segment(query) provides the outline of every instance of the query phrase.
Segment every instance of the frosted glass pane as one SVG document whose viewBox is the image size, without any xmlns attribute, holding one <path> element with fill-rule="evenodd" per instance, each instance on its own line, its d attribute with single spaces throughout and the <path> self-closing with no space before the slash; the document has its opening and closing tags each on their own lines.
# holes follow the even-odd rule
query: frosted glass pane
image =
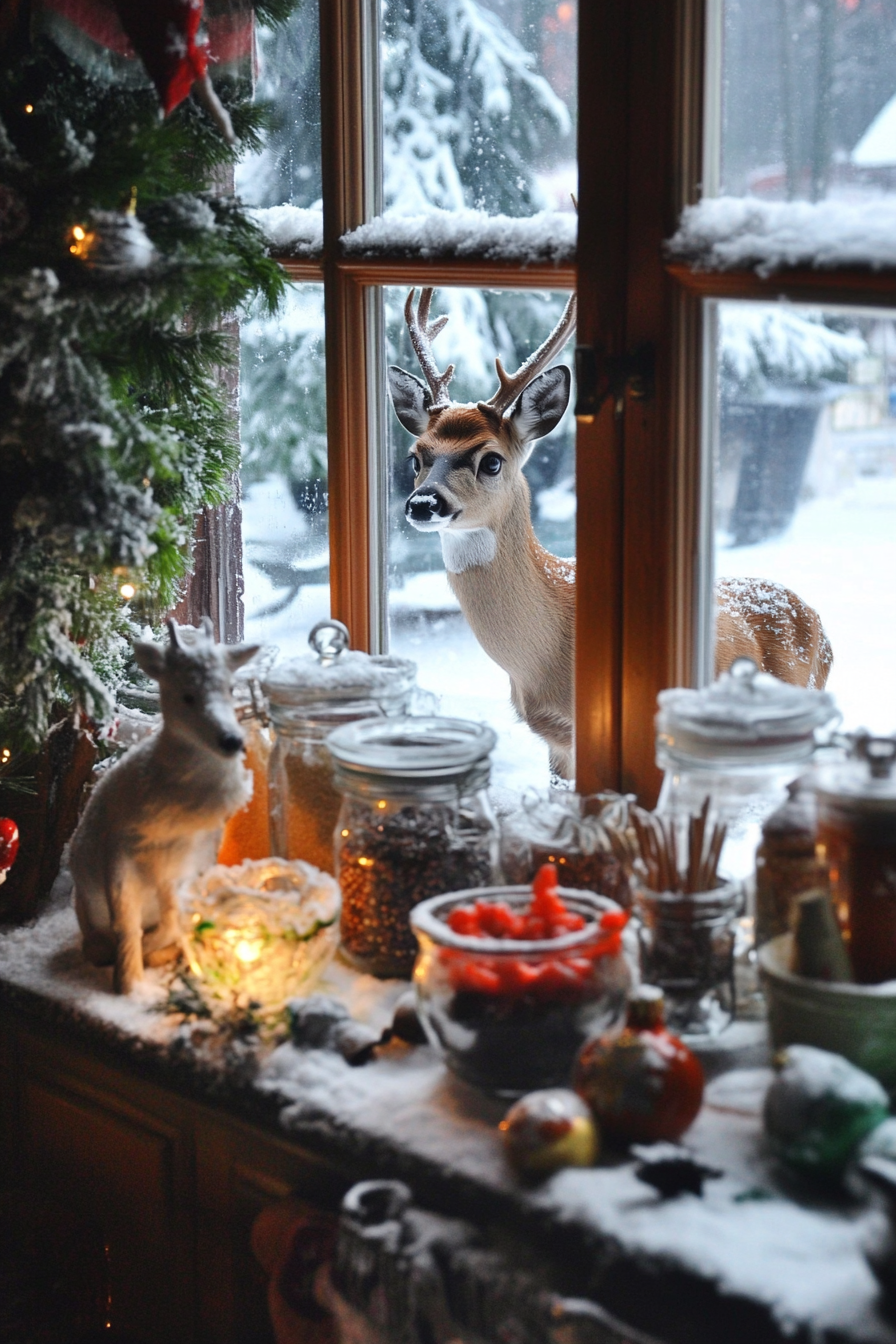
<svg viewBox="0 0 896 1344">
<path fill-rule="evenodd" d="M 323 292 L 319 285 L 292 285 L 281 310 L 275 318 L 250 318 L 241 324 L 241 412 L 245 638 L 277 645 L 284 657 L 307 651 L 308 630 L 319 620 L 329 616 L 329 576 Z"/>
<path fill-rule="evenodd" d="M 770 199 L 820 200 L 826 197 L 872 197 L 896 192 L 896 2 L 890 0 L 723 0 L 721 94 L 722 115 L 719 188 L 722 195 L 754 195 Z"/>
<path fill-rule="evenodd" d="M 256 83 L 256 99 L 269 107 L 269 123 L 263 134 L 265 147 L 259 152 L 246 155 L 235 170 L 236 191 L 250 206 L 265 207 L 289 204 L 305 208 L 321 207 L 321 135 L 318 0 L 300 0 L 296 8 L 284 23 L 273 28 L 257 27 L 258 73 Z"/>
<path fill-rule="evenodd" d="M 846 727 L 891 733 L 896 727 L 896 381 L 896 325 L 893 314 L 812 310 L 780 304 L 720 303 L 715 306 L 718 329 L 717 430 L 714 443 L 715 569 L 718 577 L 771 579 L 786 586 L 818 612 L 834 652 L 827 688 L 835 694 Z"/>
<path fill-rule="evenodd" d="M 404 215 L 468 207 L 520 217 L 543 209 L 573 210 L 569 192 L 578 190 L 575 147 L 577 0 L 388 0 L 384 0 L 382 46 L 384 207 Z"/>
<path fill-rule="evenodd" d="M 484 652 L 448 582 L 439 533 L 414 529 L 406 518 L 405 504 L 414 486 L 414 471 L 407 454 L 416 439 L 399 423 L 391 404 L 387 405 L 389 466 L 388 607 L 390 650 L 417 661 L 420 685 L 441 697 L 441 712 L 489 722 L 499 732 L 495 784 L 518 795 L 529 785 L 546 787 L 549 781 L 548 753 L 544 742 L 516 718 L 510 702 L 509 673 Z M 449 394 L 456 403 L 486 399 L 498 388 L 493 359 L 499 353 L 505 368 L 512 371 L 548 336 L 562 312 L 569 295 L 537 292 L 500 292 L 444 287 L 433 296 L 431 316 L 448 314 L 448 324 L 432 345 L 440 370 L 453 362 L 458 367 Z M 575 549 L 575 442 L 572 397 L 565 416 L 553 432 L 536 442 L 523 471 L 531 493 L 530 515 L 538 541 L 555 556 L 571 557 Z M 387 361 L 421 377 L 421 370 L 412 351 L 403 312 L 407 289 L 386 289 Z M 505 496 L 495 496 L 494 511 L 482 513 L 501 536 L 500 514 Z M 553 363 L 572 363 L 573 343 Z M 474 472 L 467 467 L 468 484 L 474 483 Z"/>
</svg>

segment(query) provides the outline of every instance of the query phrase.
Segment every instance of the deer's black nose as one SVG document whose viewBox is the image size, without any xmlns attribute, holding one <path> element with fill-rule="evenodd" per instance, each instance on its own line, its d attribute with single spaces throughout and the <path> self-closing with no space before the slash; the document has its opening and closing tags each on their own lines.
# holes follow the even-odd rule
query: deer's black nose
<svg viewBox="0 0 896 1344">
<path fill-rule="evenodd" d="M 220 749 L 227 755 L 232 755 L 236 754 L 244 749 L 244 739 L 241 735 L 234 733 L 220 733 L 218 740 Z"/>
<path fill-rule="evenodd" d="M 452 508 L 438 490 L 424 488 L 413 493 L 408 499 L 406 505 L 406 514 L 410 521 L 425 522 L 435 518 L 447 517 L 453 513 Z"/>
</svg>

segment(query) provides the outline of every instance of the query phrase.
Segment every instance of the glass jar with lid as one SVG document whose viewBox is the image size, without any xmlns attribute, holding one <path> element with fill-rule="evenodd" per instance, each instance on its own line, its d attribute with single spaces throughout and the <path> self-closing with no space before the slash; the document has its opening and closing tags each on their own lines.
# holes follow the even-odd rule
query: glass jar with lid
<svg viewBox="0 0 896 1344">
<path fill-rule="evenodd" d="M 269 763 L 269 799 L 272 854 L 289 859 L 302 859 L 329 873 L 334 870 L 333 837 L 342 798 L 332 780 L 332 761 L 326 746 L 327 735 L 337 726 L 358 720 L 406 714 L 415 685 L 416 664 L 406 659 L 368 654 L 349 648 L 349 632 L 339 621 L 329 620 L 317 623 L 308 639 L 315 656 L 296 658 L 274 666 L 262 683 L 275 735 Z"/>
<path fill-rule="evenodd" d="M 875 984 L 896 979 L 896 739 L 878 738 L 863 734 L 856 738 L 851 760 L 820 768 L 813 782 L 818 796 L 818 855 L 827 868 L 833 902 L 846 940 L 854 977 L 859 984 Z"/>
<path fill-rule="evenodd" d="M 680 818 L 681 854 L 686 852 L 688 818 L 699 814 L 707 796 L 710 800 L 710 818 L 727 826 L 726 838 L 719 867 L 728 877 L 745 878 L 752 874 L 763 821 L 786 800 L 788 784 L 804 770 L 816 748 L 815 732 L 835 719 L 838 713 L 830 693 L 791 685 L 759 670 L 750 659 L 740 658 L 711 685 L 701 690 L 677 688 L 660 692 L 656 727 L 656 760 L 665 773 L 657 809 Z"/>
<path fill-rule="evenodd" d="M 333 731 L 327 742 L 334 761 L 334 782 L 344 795 L 336 833 L 336 872 L 342 892 L 342 951 L 357 968 L 376 976 L 410 978 L 418 948 L 409 923 L 410 909 L 423 900 L 449 891 L 490 885 L 498 862 L 498 830 L 486 792 L 496 734 L 485 725 L 456 719 L 424 716 L 354 723 Z"/>
</svg>

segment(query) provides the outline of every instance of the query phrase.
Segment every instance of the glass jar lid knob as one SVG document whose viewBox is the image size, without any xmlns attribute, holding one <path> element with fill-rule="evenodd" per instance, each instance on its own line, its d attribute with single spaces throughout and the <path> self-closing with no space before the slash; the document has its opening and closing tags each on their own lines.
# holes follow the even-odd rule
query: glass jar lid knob
<svg viewBox="0 0 896 1344">
<path fill-rule="evenodd" d="M 730 677 L 740 685 L 751 687 L 760 671 L 754 660 L 746 656 L 736 658 L 728 669 Z"/>
<path fill-rule="evenodd" d="M 327 618 L 316 623 L 309 634 L 308 642 L 322 666 L 331 666 L 346 649 L 350 648 L 350 636 L 347 627 L 341 622 L 333 618 Z"/>
<path fill-rule="evenodd" d="M 896 761 L 896 739 L 862 734 L 856 738 L 854 753 L 867 761 L 870 774 L 873 779 L 889 779 Z"/>
</svg>

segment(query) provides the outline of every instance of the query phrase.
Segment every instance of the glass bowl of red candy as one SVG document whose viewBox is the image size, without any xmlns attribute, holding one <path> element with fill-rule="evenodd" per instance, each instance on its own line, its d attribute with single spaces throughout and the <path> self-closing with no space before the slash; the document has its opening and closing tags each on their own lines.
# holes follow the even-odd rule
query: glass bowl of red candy
<svg viewBox="0 0 896 1344">
<path fill-rule="evenodd" d="M 453 892 L 426 900 L 411 910 L 411 925 L 420 945 L 414 972 L 418 1011 L 429 1040 L 456 1074 L 473 1085 L 509 1098 L 537 1089 L 567 1085 L 575 1056 L 586 1039 L 623 1022 L 631 977 L 621 939 L 628 916 L 613 900 L 585 891 L 558 888 L 556 866 L 547 863 L 539 870 L 532 885 L 479 888 Z"/>
</svg>

